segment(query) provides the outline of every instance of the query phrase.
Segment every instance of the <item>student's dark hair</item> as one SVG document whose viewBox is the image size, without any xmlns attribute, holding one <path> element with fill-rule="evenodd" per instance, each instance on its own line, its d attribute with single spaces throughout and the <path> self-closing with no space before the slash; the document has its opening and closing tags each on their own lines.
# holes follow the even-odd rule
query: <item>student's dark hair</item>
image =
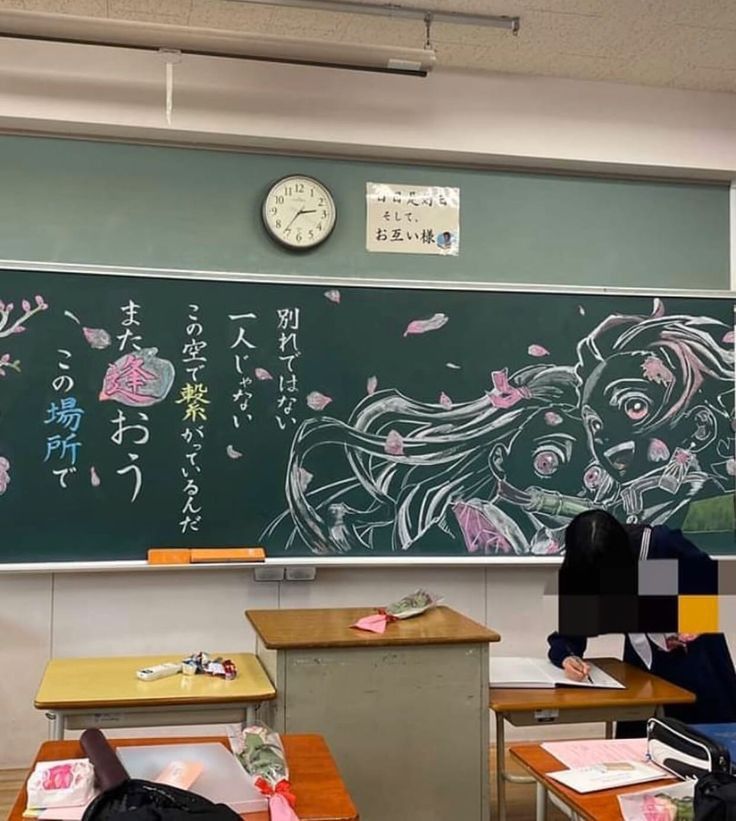
<svg viewBox="0 0 736 821">
<path fill-rule="evenodd" d="M 603 510 L 592 510 L 580 514 L 571 521 L 566 530 L 565 537 L 565 554 L 560 572 L 560 593 L 595 594 L 601 592 L 601 582 L 615 568 L 635 567 L 636 557 L 631 548 L 627 530 L 615 517 Z"/>
</svg>

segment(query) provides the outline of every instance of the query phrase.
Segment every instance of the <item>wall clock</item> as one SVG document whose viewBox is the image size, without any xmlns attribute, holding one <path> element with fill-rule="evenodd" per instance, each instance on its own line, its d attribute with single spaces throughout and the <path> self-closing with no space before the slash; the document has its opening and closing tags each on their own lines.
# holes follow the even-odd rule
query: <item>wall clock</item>
<svg viewBox="0 0 736 821">
<path fill-rule="evenodd" d="M 325 185 L 313 178 L 300 175 L 293 175 L 281 179 L 272 185 L 263 202 L 262 217 L 266 228 L 275 241 L 290 249 L 310 249 L 319 245 L 329 237 L 334 228 L 336 220 L 336 209 L 332 195 Z"/>
</svg>

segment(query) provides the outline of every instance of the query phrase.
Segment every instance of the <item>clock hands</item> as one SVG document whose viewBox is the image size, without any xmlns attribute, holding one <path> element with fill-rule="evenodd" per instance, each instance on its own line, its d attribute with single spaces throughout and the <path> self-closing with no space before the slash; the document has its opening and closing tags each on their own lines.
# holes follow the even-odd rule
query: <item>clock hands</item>
<svg viewBox="0 0 736 821">
<path fill-rule="evenodd" d="M 304 214 L 316 213 L 317 209 L 310 209 L 308 210 L 304 209 L 300 209 L 294 216 L 288 224 L 285 230 L 291 227 L 291 226 L 298 217 Z"/>
</svg>

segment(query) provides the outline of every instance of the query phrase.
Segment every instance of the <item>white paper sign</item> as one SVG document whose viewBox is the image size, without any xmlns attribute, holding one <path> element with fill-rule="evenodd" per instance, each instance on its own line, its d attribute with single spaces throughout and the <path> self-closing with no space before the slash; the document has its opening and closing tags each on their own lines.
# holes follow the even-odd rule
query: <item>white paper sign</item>
<svg viewBox="0 0 736 821">
<path fill-rule="evenodd" d="M 429 254 L 457 256 L 459 252 L 459 218 L 460 188 L 374 183 L 367 182 L 366 187 L 366 247 L 368 251 L 394 253 Z"/>
</svg>

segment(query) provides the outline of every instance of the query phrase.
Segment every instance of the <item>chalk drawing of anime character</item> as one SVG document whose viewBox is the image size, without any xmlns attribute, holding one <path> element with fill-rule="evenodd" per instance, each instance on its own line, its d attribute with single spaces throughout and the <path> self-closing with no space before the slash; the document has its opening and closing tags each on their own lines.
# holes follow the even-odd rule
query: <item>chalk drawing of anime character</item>
<svg viewBox="0 0 736 821">
<path fill-rule="evenodd" d="M 454 540 L 470 552 L 530 553 L 530 516 L 525 533 L 512 516 L 498 506 L 482 507 L 497 495 L 499 467 L 526 423 L 542 414 L 540 423 L 547 438 L 529 455 L 542 484 L 558 470 L 553 461 L 568 462 L 569 446 L 566 433 L 553 433 L 563 405 L 575 407 L 577 379 L 572 368 L 551 366 L 526 367 L 509 377 L 505 370 L 493 373 L 494 389 L 476 400 L 451 406 L 418 402 L 391 390 L 380 391 L 360 403 L 347 423 L 324 417 L 303 422 L 292 443 L 286 482 L 287 512 L 269 526 L 263 538 L 290 547 L 300 542 L 319 555 L 388 546 L 395 551 L 407 551 L 432 530 L 440 541 Z M 344 450 L 348 477 L 314 488 L 318 469 L 311 466 L 317 451 L 331 445 Z M 530 515 L 553 516 L 564 494 L 536 489 L 550 511 L 530 510 Z M 527 428 L 526 447 L 534 447 L 532 428 Z M 473 507 L 484 520 L 479 534 Z M 508 500 L 508 505 L 518 511 L 519 503 Z"/>
<path fill-rule="evenodd" d="M 688 505 L 693 499 L 720 496 L 733 491 L 734 350 L 732 329 L 715 319 L 703 316 L 665 315 L 663 304 L 657 299 L 650 317 L 610 315 L 579 343 L 576 372 L 581 382 L 581 414 L 593 457 L 620 487 L 618 502 L 629 521 L 678 526 L 684 520 Z"/>
</svg>

